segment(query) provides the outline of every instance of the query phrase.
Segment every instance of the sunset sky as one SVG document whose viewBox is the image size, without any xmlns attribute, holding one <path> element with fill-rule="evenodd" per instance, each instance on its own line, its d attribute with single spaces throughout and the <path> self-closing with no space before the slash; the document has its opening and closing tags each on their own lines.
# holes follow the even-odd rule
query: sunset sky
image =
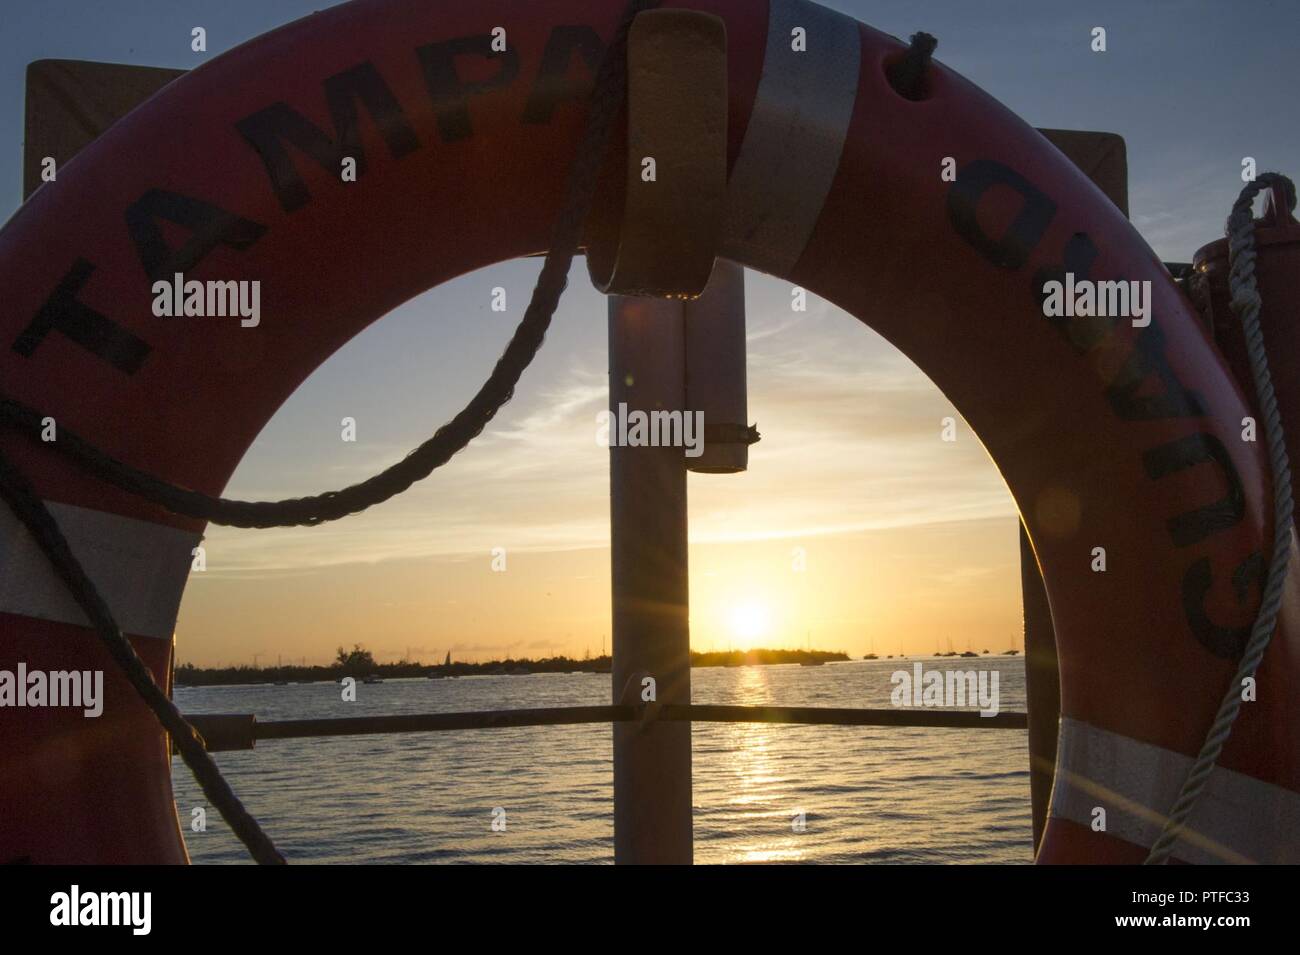
<svg viewBox="0 0 1300 955">
<path fill-rule="evenodd" d="M 1020 644 L 1021 619 L 1015 511 L 1002 479 L 950 403 L 912 363 L 854 318 L 815 298 L 803 314 L 791 311 L 789 284 L 752 272 L 747 277 L 751 417 L 763 435 L 743 476 L 690 476 L 692 643 L 697 650 L 804 645 L 853 653 L 932 652 L 939 641 L 997 652 Z M 326 662 L 338 644 L 363 643 L 382 661 L 426 659 L 598 653 L 609 635 L 608 454 L 595 440 L 597 412 L 606 407 L 606 307 L 577 260 L 546 344 L 509 404 L 483 436 L 420 486 L 362 515 L 313 529 L 255 531 L 209 528 L 206 572 L 192 575 L 177 628 L 180 660 L 198 664 Z M 1034 125 L 1115 131 L 1127 139 L 1134 222 L 1163 259 L 1187 261 L 1196 247 L 1217 237 L 1238 188 L 1241 156 L 1296 175 L 1300 148 L 1289 91 L 1275 82 L 1291 68 L 1297 21 L 1289 6 L 1248 3 L 931 3 L 840 0 L 828 4 L 900 37 L 923 28 L 941 39 L 936 58 L 970 78 Z M 529 260 L 470 274 L 412 300 L 363 332 L 302 386 L 260 436 L 227 489 L 228 496 L 264 499 L 314 493 L 356 482 L 393 463 L 455 413 L 481 383 L 522 314 L 541 260 Z M 84 4 L 52 1 L 6 8 L 0 60 L 7 97 L 0 106 L 10 148 L 0 153 L 5 216 L 21 199 L 22 71 L 29 60 L 52 56 L 189 68 L 204 59 L 188 50 L 191 26 L 207 27 L 210 56 L 326 4 L 321 0 Z M 1109 52 L 1091 54 L 1088 31 L 1107 27 Z M 957 441 L 940 441 L 941 418 L 959 417 Z M 344 415 L 357 419 L 357 442 L 339 440 Z M 489 309 L 492 287 L 507 289 L 507 312 Z M 507 571 L 491 571 L 492 548 L 506 548 Z M 795 571 L 794 549 L 804 548 L 807 570 Z"/>
</svg>

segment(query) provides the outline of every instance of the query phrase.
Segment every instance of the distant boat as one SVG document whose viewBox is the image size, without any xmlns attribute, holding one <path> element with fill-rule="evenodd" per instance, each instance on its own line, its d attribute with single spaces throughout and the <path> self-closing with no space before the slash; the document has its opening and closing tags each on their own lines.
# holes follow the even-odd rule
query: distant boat
<svg viewBox="0 0 1300 955">
<path fill-rule="evenodd" d="M 432 671 L 426 676 L 429 679 L 455 678 L 455 674 L 448 672 L 451 666 L 451 654 L 449 650 L 446 654 L 442 668 L 444 672 Z"/>
<path fill-rule="evenodd" d="M 970 658 L 977 657 L 979 654 L 969 650 L 961 652 L 960 657 L 966 658 Z"/>
<path fill-rule="evenodd" d="M 277 680 L 273 685 L 280 686 L 288 686 L 289 682 L 285 680 Z"/>
<path fill-rule="evenodd" d="M 1017 655 L 1020 651 L 1016 649 L 1010 649 L 1006 651 L 1001 655 Z"/>
<path fill-rule="evenodd" d="M 819 659 L 815 660 L 805 661 L 800 661 L 800 666 L 807 667 L 823 666 L 826 661 Z"/>
<path fill-rule="evenodd" d="M 875 660 L 879 659 L 877 655 L 873 653 L 869 653 L 863 656 L 863 660 Z"/>
<path fill-rule="evenodd" d="M 385 681 L 379 676 L 375 674 L 370 675 L 365 677 L 363 681 L 366 684 L 379 684 Z"/>
</svg>

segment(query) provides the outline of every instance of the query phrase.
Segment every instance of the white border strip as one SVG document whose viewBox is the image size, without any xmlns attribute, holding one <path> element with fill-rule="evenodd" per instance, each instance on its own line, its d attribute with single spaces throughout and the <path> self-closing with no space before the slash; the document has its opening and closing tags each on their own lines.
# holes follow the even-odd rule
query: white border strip
<svg viewBox="0 0 1300 955">
<path fill-rule="evenodd" d="M 124 633 L 171 640 L 186 579 L 192 562 L 192 549 L 203 539 L 200 534 L 63 503 L 47 502 L 47 506 L 68 540 L 72 551 L 98 588 Z M 89 627 L 89 622 L 28 532 L 8 508 L 0 506 L 0 612 Z"/>
<path fill-rule="evenodd" d="M 1191 757 L 1065 717 L 1061 718 L 1056 773 L 1049 815 L 1091 827 L 1096 806 L 1105 807 L 1107 834 L 1147 848 L 1153 845 L 1194 761 Z M 1300 793 L 1216 766 L 1190 818 L 1188 831 L 1180 839 L 1173 853 L 1178 860 L 1200 864 L 1240 863 L 1295 864 L 1300 862 Z"/>
<path fill-rule="evenodd" d="M 858 90 L 861 53 L 859 23 L 854 19 L 805 0 L 770 0 L 765 58 L 748 127 L 727 188 L 728 217 L 724 235 L 722 255 L 778 276 L 787 276 L 802 255 L 820 215 L 840 161 Z M 792 51 L 792 32 L 797 26 L 806 30 L 806 51 Z"/>
</svg>

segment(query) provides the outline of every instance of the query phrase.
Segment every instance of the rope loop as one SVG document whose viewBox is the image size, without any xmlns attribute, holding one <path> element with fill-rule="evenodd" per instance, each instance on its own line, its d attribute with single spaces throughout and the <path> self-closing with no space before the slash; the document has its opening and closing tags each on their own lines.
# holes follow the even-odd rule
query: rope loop
<svg viewBox="0 0 1300 955">
<path fill-rule="evenodd" d="M 1232 307 L 1241 322 L 1266 439 L 1273 484 L 1273 535 L 1272 554 L 1259 612 L 1235 674 L 1221 702 L 1201 750 L 1195 760 L 1161 831 L 1144 864 L 1166 864 L 1210 777 L 1242 706 L 1242 683 L 1255 674 L 1274 632 L 1288 570 L 1293 512 L 1292 479 L 1283 430 L 1272 381 L 1259 318 L 1261 303 L 1256 281 L 1255 222 L 1252 211 L 1254 200 L 1265 187 L 1282 186 L 1293 211 L 1296 199 L 1295 186 L 1286 176 L 1264 172 L 1242 190 L 1227 221 L 1230 260 L 1229 285 Z"/>
<path fill-rule="evenodd" d="M 275 502 L 243 502 L 210 497 L 169 483 L 118 461 L 63 428 L 55 447 L 104 480 L 181 514 L 240 527 L 309 525 L 336 519 L 392 497 L 427 475 L 471 441 L 511 397 L 516 384 L 540 346 L 566 282 L 595 189 L 596 176 L 626 87 L 626 40 L 633 16 L 658 4 L 658 0 L 632 0 L 605 54 L 597 73 L 585 127 L 567 180 L 565 204 L 555 223 L 552 241 L 523 320 L 483 387 L 457 416 L 398 464 L 358 485 L 314 497 Z M 0 450 L 0 495 L 31 535 L 115 661 L 168 734 L 206 796 L 259 864 L 284 864 L 286 860 L 226 782 L 196 729 L 187 721 L 124 636 L 104 598 L 85 571 L 41 497 L 22 472 Z M 0 395 L 0 417 L 39 441 L 40 413 Z"/>
<path fill-rule="evenodd" d="M 523 318 L 485 383 L 459 413 L 399 462 L 360 483 L 318 495 L 274 501 L 242 501 L 212 496 L 172 483 L 122 462 L 60 424 L 58 443 L 41 442 L 42 413 L 0 393 L 0 418 L 46 448 L 55 448 L 97 478 L 158 505 L 174 513 L 220 525 L 258 529 L 293 526 L 313 526 L 352 515 L 394 497 L 431 474 L 477 437 L 510 399 L 522 375 L 539 350 L 566 285 L 569 268 L 581 242 L 583 225 L 591 207 L 598 173 L 616 117 L 623 104 L 626 88 L 627 33 L 636 14 L 659 5 L 660 0 L 632 0 L 596 74 L 587 121 L 567 179 L 564 205 L 555 222 L 547 254 Z"/>
</svg>

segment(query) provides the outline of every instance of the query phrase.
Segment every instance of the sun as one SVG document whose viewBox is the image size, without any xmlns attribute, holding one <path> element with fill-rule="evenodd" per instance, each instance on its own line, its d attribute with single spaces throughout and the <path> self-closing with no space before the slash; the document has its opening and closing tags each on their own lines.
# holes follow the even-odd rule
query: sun
<svg viewBox="0 0 1300 955">
<path fill-rule="evenodd" d="M 770 630 L 771 616 L 768 606 L 758 601 L 750 600 L 735 604 L 731 609 L 729 616 L 729 626 L 733 637 L 747 649 L 757 640 L 765 636 Z"/>
</svg>

